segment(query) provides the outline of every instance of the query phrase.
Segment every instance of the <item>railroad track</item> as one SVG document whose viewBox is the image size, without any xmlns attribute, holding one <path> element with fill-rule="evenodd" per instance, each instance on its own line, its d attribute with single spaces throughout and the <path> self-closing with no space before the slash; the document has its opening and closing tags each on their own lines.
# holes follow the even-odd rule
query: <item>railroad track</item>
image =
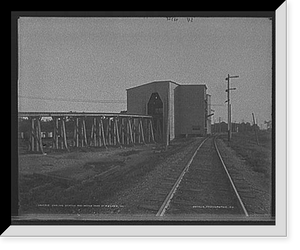
<svg viewBox="0 0 300 250">
<path fill-rule="evenodd" d="M 191 216 L 202 215 L 237 216 L 248 217 L 249 215 L 245 206 L 231 177 L 223 160 L 216 143 L 216 136 L 205 138 L 197 148 L 188 162 L 179 175 L 174 173 L 165 178 L 161 185 L 164 190 L 170 190 L 166 196 L 162 191 L 160 197 L 165 197 L 156 214 L 157 217 L 164 217 L 180 215 L 193 215 Z"/>
</svg>

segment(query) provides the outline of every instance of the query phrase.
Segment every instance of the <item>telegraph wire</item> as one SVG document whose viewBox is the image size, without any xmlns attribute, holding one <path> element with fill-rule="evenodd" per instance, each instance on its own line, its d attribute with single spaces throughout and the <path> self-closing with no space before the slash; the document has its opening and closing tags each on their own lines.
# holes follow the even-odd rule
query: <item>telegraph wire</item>
<svg viewBox="0 0 300 250">
<path fill-rule="evenodd" d="M 17 97 L 22 98 L 39 100 L 56 101 L 73 102 L 91 103 L 105 103 L 109 104 L 118 103 L 122 104 L 128 102 L 125 100 L 85 100 L 81 99 L 65 98 L 56 98 L 46 97 L 42 97 L 26 96 L 20 95 Z M 223 106 L 227 106 L 224 104 L 211 104 L 211 106 L 218 106 L 222 107 Z"/>
<path fill-rule="evenodd" d="M 210 104 L 210 106 L 227 106 L 224 104 Z"/>
<path fill-rule="evenodd" d="M 126 103 L 126 100 L 85 100 L 81 99 L 65 98 L 57 98 L 43 97 L 25 96 L 21 96 L 21 95 L 17 97 L 22 98 L 31 99 L 42 100 L 57 101 L 72 102 L 76 102 L 93 103 Z"/>
</svg>

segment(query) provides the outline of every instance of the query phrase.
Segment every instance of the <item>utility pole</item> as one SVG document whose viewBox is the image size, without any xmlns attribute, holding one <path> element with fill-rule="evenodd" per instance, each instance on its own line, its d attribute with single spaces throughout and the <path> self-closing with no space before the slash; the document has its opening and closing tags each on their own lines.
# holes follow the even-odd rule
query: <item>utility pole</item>
<svg viewBox="0 0 300 250">
<path fill-rule="evenodd" d="M 253 123 L 254 130 L 256 138 L 257 145 L 259 145 L 258 136 L 256 128 L 256 123 L 254 113 L 252 113 Z"/>
<path fill-rule="evenodd" d="M 170 143 L 170 112 L 171 114 L 170 109 L 170 104 L 169 106 L 171 93 L 170 83 L 169 82 L 168 95 L 167 110 L 167 121 L 166 136 L 166 149 L 167 151 Z"/>
<path fill-rule="evenodd" d="M 236 90 L 236 88 L 230 88 L 230 78 L 237 78 L 240 76 L 231 76 L 228 74 L 227 78 L 224 80 L 227 80 L 227 89 L 224 91 L 227 92 L 227 100 L 224 102 L 227 102 L 228 108 L 228 143 L 231 139 L 231 110 L 230 95 L 230 91 L 232 90 Z"/>
</svg>

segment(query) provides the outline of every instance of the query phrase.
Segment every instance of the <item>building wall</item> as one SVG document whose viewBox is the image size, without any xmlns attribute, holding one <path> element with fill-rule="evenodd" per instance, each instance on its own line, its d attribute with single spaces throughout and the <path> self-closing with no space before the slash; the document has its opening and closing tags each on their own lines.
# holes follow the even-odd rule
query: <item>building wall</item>
<svg viewBox="0 0 300 250">
<path fill-rule="evenodd" d="M 152 93 L 157 92 L 159 95 L 163 103 L 163 128 L 165 137 L 167 133 L 168 117 L 169 117 L 169 128 L 170 140 L 175 139 L 175 118 L 174 111 L 175 113 L 174 104 L 174 89 L 179 85 L 169 81 L 160 81 L 158 82 L 154 82 L 127 89 L 127 114 L 136 114 L 147 115 L 147 105 Z"/>
<path fill-rule="evenodd" d="M 175 135 L 176 137 L 181 135 L 181 99 L 180 97 L 181 93 L 181 89 L 179 85 L 174 91 L 174 95 L 175 99 L 174 101 L 175 113 L 174 111 L 175 117 Z"/>
<path fill-rule="evenodd" d="M 201 135 L 205 135 L 206 125 L 205 117 L 205 113 L 206 85 L 181 85 L 177 91 L 176 95 L 178 99 L 176 106 L 179 108 L 179 112 L 178 116 L 180 121 L 177 127 L 176 131 L 178 135 L 195 134 Z"/>
<path fill-rule="evenodd" d="M 176 120 L 176 116 L 175 111 L 176 113 L 175 102 L 175 91 L 179 86 L 178 85 L 171 82 L 169 82 L 170 99 L 169 103 L 170 103 L 169 107 L 170 127 L 170 140 L 173 140 L 175 137 L 176 136 L 175 125 L 177 121 Z"/>
</svg>

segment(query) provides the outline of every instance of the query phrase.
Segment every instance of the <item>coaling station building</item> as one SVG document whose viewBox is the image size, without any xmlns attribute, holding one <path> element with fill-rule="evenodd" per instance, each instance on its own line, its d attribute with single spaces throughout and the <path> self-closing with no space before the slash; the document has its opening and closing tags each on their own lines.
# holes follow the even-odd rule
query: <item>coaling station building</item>
<svg viewBox="0 0 300 250">
<path fill-rule="evenodd" d="M 195 135 L 196 136 L 205 136 L 211 133 L 211 101 L 210 96 L 207 92 L 207 88 L 205 84 L 181 84 L 171 81 L 155 81 L 127 89 L 127 114 L 151 115 L 153 118 L 153 128 L 156 141 L 161 142 L 168 142 L 176 137 Z"/>
</svg>

